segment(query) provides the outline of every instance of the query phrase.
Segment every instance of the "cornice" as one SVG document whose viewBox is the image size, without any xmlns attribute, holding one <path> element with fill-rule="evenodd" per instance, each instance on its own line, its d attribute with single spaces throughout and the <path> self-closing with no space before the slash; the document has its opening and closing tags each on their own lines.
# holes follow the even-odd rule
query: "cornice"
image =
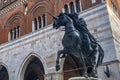
<svg viewBox="0 0 120 80">
<path fill-rule="evenodd" d="M 9 5 L 0 10 L 0 16 L 1 16 L 6 14 L 15 8 L 26 2 L 30 1 L 28 0 L 18 0 Z"/>
</svg>

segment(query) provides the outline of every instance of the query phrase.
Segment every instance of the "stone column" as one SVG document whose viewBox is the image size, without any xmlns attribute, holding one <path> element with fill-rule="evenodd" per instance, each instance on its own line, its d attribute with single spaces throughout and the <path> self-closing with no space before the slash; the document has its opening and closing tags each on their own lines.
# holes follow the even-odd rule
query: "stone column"
<svg viewBox="0 0 120 80">
<path fill-rule="evenodd" d="M 39 24 L 40 26 L 39 22 L 39 18 L 37 21 L 37 30 L 39 30 Z"/>
<path fill-rule="evenodd" d="M 10 41 L 10 31 L 8 34 L 8 41 Z"/>
<path fill-rule="evenodd" d="M 18 28 L 16 28 L 16 38 L 20 37 L 18 35 Z"/>
<path fill-rule="evenodd" d="M 41 28 L 43 28 L 43 18 L 41 18 Z"/>
</svg>

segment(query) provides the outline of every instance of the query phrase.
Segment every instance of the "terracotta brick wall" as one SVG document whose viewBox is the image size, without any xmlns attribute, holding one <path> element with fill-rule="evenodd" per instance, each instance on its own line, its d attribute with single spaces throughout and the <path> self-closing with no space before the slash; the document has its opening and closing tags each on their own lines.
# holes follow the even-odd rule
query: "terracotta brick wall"
<svg viewBox="0 0 120 80">
<path fill-rule="evenodd" d="M 17 26 L 20 26 L 20 36 L 27 34 L 31 32 L 32 32 L 32 20 L 33 22 L 34 18 L 38 18 L 38 17 L 43 15 L 44 14 L 46 15 L 47 19 L 47 25 L 51 24 L 53 20 L 51 19 L 53 18 L 46 13 L 48 12 L 52 14 L 57 16 L 63 9 L 65 4 L 69 5 L 71 1 L 74 2 L 75 5 L 75 0 L 49 0 L 50 1 L 46 0 L 29 0 L 29 2 L 26 2 L 18 6 L 12 10 L 1 16 L 0 17 L 0 30 L 1 28 L 0 32 L 2 35 L 3 33 L 6 38 L 3 41 L 3 38 L 0 38 L 0 42 L 1 41 L 0 43 L 6 42 L 8 41 L 8 33 L 10 30 L 11 29 Z M 102 2 L 100 1 L 102 0 L 95 0 L 98 1 L 94 4 L 91 3 L 91 0 L 81 0 L 82 10 L 84 10 L 96 5 Z M 27 6 L 27 10 L 28 10 L 25 16 L 24 12 L 25 14 L 24 10 L 25 12 L 25 6 Z M 0 7 L 4 9 L 2 6 L 4 5 L 1 3 Z M 9 4 L 8 7 L 11 4 L 9 0 L 8 3 Z M 4 32 L 4 29 L 7 29 L 7 32 Z"/>
<path fill-rule="evenodd" d="M 84 10 L 94 6 L 102 2 L 100 1 L 102 0 L 96 0 L 96 3 L 92 4 L 92 0 L 81 0 L 82 10 Z"/>
<path fill-rule="evenodd" d="M 8 30 L 6 29 L 0 29 L 0 44 L 3 43 L 7 42 L 8 36 Z M 3 35 L 3 33 L 4 33 L 4 34 Z"/>
</svg>

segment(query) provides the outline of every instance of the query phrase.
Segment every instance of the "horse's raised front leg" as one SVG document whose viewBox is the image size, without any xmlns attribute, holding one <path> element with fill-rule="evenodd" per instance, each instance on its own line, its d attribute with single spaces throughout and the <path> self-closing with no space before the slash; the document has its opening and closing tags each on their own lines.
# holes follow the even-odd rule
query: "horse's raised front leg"
<svg viewBox="0 0 120 80">
<path fill-rule="evenodd" d="M 57 56 L 56 65 L 56 71 L 60 70 L 60 63 L 59 65 L 60 61 L 60 57 L 61 58 L 64 58 L 62 57 L 65 56 L 65 55 L 67 51 L 65 50 L 60 50 L 57 52 Z M 61 57 L 61 56 L 61 54 L 64 55 Z"/>
<path fill-rule="evenodd" d="M 57 53 L 56 66 L 56 70 L 57 72 L 60 68 L 59 59 L 60 61 L 60 55 L 62 54 L 62 50 L 59 50 Z"/>
</svg>

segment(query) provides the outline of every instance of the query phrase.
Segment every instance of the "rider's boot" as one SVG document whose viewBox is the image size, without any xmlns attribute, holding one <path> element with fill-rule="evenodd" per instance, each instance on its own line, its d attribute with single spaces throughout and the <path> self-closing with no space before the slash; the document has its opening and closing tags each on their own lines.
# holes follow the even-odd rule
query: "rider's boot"
<svg viewBox="0 0 120 80">
<path fill-rule="evenodd" d="M 56 71 L 59 71 L 60 69 L 60 65 L 58 64 L 56 64 Z"/>
<path fill-rule="evenodd" d="M 87 38 L 88 43 L 88 47 L 90 51 L 90 53 L 93 49 L 89 38 Z"/>
<path fill-rule="evenodd" d="M 56 71 L 59 71 L 60 69 L 59 60 L 56 60 Z"/>
<path fill-rule="evenodd" d="M 92 77 L 97 78 L 98 76 L 96 72 L 96 71 L 93 70 L 92 73 Z"/>
<path fill-rule="evenodd" d="M 88 75 L 86 71 L 83 73 L 83 76 L 86 78 L 88 78 Z"/>
</svg>

